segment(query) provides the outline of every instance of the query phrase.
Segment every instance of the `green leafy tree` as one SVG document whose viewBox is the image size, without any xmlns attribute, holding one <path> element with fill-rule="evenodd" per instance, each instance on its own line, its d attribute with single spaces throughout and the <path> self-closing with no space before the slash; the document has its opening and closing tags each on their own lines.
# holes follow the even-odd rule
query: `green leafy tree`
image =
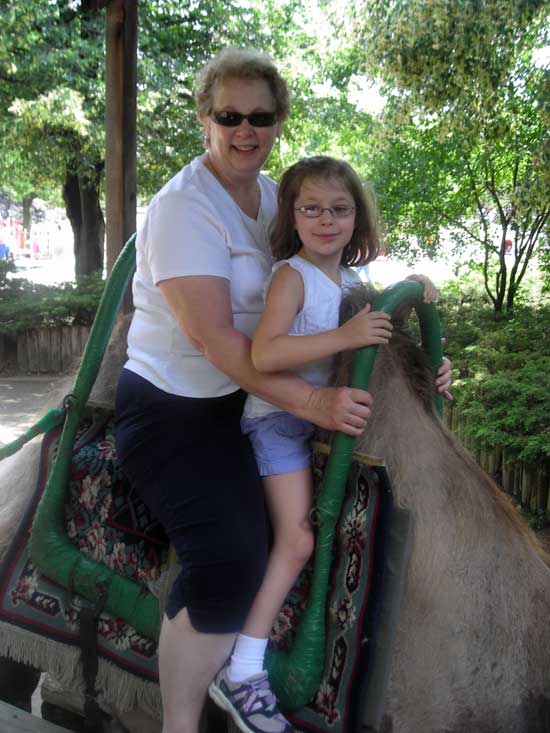
<svg viewBox="0 0 550 733">
<path fill-rule="evenodd" d="M 383 78 L 389 101 L 377 133 L 377 154 L 371 161 L 388 228 L 390 245 L 397 251 L 414 255 L 414 247 L 434 256 L 444 236 L 451 239 L 459 247 L 470 242 L 480 247 L 486 290 L 497 314 L 513 308 L 518 289 L 534 257 L 547 249 L 550 211 L 550 178 L 549 71 L 533 64 L 533 50 L 547 42 L 548 6 L 543 2 L 478 3 L 468 0 L 452 2 L 375 1 L 354 6 L 364 11 L 364 18 L 353 28 L 363 51 L 356 54 L 360 67 Z"/>
<path fill-rule="evenodd" d="M 61 198 L 55 191 L 61 191 L 73 230 L 77 278 L 103 268 L 104 223 L 100 200 L 103 166 L 103 23 L 98 0 L 82 0 L 78 2 L 38 0 L 32 3 L 4 2 L 0 5 L 2 33 L 0 57 L 0 99 L 4 113 L 1 122 L 0 166 L 4 174 L 2 185 L 14 196 L 26 198 L 38 195 L 48 200 Z"/>
</svg>

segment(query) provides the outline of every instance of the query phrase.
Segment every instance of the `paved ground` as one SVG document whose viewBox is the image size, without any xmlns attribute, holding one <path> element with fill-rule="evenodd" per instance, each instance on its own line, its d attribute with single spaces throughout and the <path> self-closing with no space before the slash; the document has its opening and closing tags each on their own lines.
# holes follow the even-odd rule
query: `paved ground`
<svg viewBox="0 0 550 733">
<path fill-rule="evenodd" d="M 21 376 L 6 378 L 0 378 L 0 445 L 9 442 L 30 427 L 43 412 L 45 407 L 54 398 L 57 386 L 61 378 L 55 375 L 46 376 Z"/>
</svg>

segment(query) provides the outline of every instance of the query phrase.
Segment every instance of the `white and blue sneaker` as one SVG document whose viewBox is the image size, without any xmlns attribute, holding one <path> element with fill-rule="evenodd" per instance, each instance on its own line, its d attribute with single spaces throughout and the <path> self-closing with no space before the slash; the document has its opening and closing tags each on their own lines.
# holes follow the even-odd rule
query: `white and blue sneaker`
<svg viewBox="0 0 550 733">
<path fill-rule="evenodd" d="M 294 728 L 279 711 L 276 698 L 271 689 L 266 671 L 254 675 L 239 682 L 232 682 L 227 674 L 228 667 L 224 666 L 216 676 L 208 688 L 209 695 L 218 706 L 230 714 L 236 725 L 245 733 L 294 733 Z"/>
</svg>

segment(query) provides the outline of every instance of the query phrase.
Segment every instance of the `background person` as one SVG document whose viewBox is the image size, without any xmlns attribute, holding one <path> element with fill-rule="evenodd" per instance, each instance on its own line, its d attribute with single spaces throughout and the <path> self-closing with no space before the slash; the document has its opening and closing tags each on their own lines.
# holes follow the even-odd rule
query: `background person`
<svg viewBox="0 0 550 733">
<path fill-rule="evenodd" d="M 10 258 L 11 251 L 6 238 L 6 227 L 4 223 L 0 223 L 0 259 L 6 260 Z"/>
</svg>

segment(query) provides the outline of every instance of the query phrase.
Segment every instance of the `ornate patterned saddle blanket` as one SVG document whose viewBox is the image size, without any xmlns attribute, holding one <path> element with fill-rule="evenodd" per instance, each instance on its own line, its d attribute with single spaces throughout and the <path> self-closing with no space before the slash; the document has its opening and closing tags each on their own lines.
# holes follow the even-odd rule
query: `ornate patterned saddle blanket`
<svg viewBox="0 0 550 733">
<path fill-rule="evenodd" d="M 353 465 L 338 523 L 331 574 L 331 586 L 326 605 L 328 631 L 325 650 L 325 670 L 321 686 L 314 702 L 290 716 L 297 727 L 305 730 L 343 732 L 359 729 L 365 676 L 367 671 L 371 637 L 379 609 L 373 599 L 383 575 L 380 553 L 374 548 L 385 531 L 391 505 L 391 492 L 384 468 Z M 85 554 L 143 585 L 144 592 L 156 592 L 167 564 L 169 544 L 160 525 L 130 487 L 117 463 L 111 419 L 83 425 L 73 452 L 69 489 L 65 505 L 65 522 L 69 540 Z M 33 515 L 46 483 L 47 472 L 56 454 L 61 429 L 56 429 L 43 436 L 41 468 L 36 492 L 12 545 L 0 567 L 0 652 L 49 671 L 51 653 L 38 638 L 52 643 L 58 656 L 57 679 L 71 679 L 77 664 L 79 640 L 79 617 L 84 602 L 39 573 L 29 557 L 28 541 Z M 101 612 L 98 625 L 99 684 L 110 685 L 117 673 L 142 681 L 151 696 L 151 683 L 158 681 L 156 639 L 148 639 L 123 620 Z M 272 643 L 284 649 L 291 643 L 307 598 L 312 570 L 311 564 L 303 571 L 280 613 L 272 633 Z M 326 456 L 315 453 L 315 474 L 321 476 Z M 144 694 L 139 686 L 130 685 L 135 699 Z M 29 639 L 37 640 L 34 652 Z"/>
</svg>

